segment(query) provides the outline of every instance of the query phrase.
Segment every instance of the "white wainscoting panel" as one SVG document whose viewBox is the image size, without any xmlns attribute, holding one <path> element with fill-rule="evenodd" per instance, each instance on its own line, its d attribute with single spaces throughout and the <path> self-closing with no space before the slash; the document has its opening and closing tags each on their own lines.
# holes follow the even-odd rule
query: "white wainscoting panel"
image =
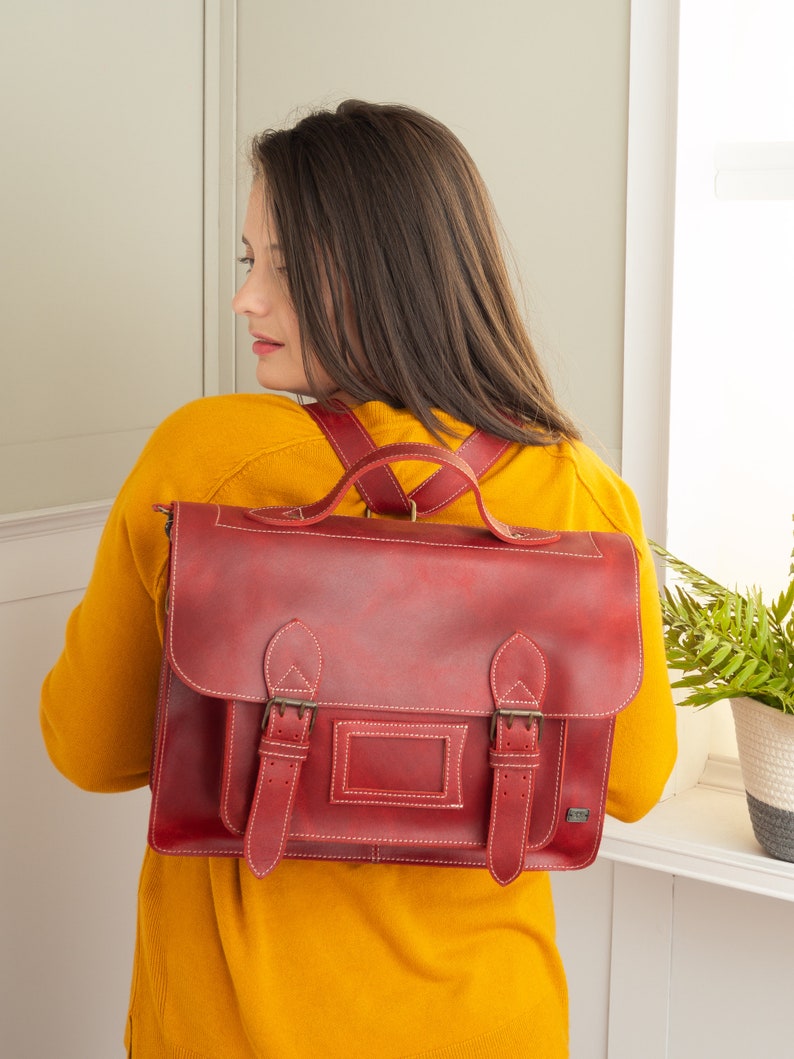
<svg viewBox="0 0 794 1059">
<path fill-rule="evenodd" d="M 6 590 L 13 584 L 20 597 L 0 602 L 0 728 L 0 798 L 2 802 L 2 873 L 0 883 L 2 934 L 0 966 L 4 1055 L 18 1059 L 98 1059 L 122 1054 L 133 952 L 137 878 L 145 842 L 149 792 L 107 796 L 81 792 L 60 776 L 49 762 L 41 738 L 38 715 L 39 691 L 43 678 L 61 650 L 66 617 L 79 600 L 99 534 L 98 526 L 77 525 L 70 529 L 0 542 L 0 582 Z M 52 584 L 50 592 L 40 578 L 43 571 Z"/>
<path fill-rule="evenodd" d="M 614 876 L 608 1059 L 669 1059 L 667 1038 L 671 927 L 673 912 L 674 879 L 666 874 L 617 863 Z"/>
<path fill-rule="evenodd" d="M 688 879 L 677 879 L 675 890 L 675 926 L 671 953 L 669 1059 L 786 1059 L 794 1054 L 791 1017 L 792 1001 L 792 948 L 794 944 L 794 904 Z"/>
<path fill-rule="evenodd" d="M 600 859 L 583 871 L 553 873 L 552 880 L 557 922 L 557 941 L 567 973 L 570 1011 L 570 1052 L 572 1059 L 607 1059 L 611 940 L 613 927 L 612 918 L 614 866 L 610 861 Z"/>
</svg>

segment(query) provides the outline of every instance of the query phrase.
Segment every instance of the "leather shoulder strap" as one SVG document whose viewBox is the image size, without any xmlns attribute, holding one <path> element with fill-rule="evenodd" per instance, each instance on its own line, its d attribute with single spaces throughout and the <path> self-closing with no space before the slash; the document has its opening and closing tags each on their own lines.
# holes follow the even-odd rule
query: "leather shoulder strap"
<svg viewBox="0 0 794 1059">
<path fill-rule="evenodd" d="M 432 474 L 409 494 L 409 498 L 415 502 L 418 511 L 426 515 L 431 514 L 446 507 L 466 491 L 467 486 L 454 476 L 454 472 L 443 467 Z M 476 428 L 462 443 L 456 451 L 457 455 L 466 461 L 478 479 L 511 447 L 512 443 Z"/>
<path fill-rule="evenodd" d="M 419 513 L 427 515 L 443 509 L 460 496 L 467 488 L 454 473 L 442 466 L 406 496 L 390 467 L 369 471 L 358 481 L 357 487 L 369 509 L 378 514 L 403 514 L 409 512 L 413 500 Z M 359 459 L 377 448 L 374 441 L 349 406 L 337 404 L 331 409 L 316 403 L 304 407 L 323 431 L 346 470 Z M 478 479 L 509 449 L 512 443 L 477 429 L 463 441 L 456 453 L 467 462 Z"/>
<path fill-rule="evenodd" d="M 346 470 L 352 466 L 362 457 L 375 450 L 377 446 L 362 424 L 348 406 L 338 402 L 330 409 L 318 403 L 304 405 L 305 410 L 320 427 Z M 365 503 L 372 512 L 383 515 L 408 514 L 412 508 L 410 502 L 390 467 L 386 466 L 369 471 L 355 484 Z"/>
</svg>

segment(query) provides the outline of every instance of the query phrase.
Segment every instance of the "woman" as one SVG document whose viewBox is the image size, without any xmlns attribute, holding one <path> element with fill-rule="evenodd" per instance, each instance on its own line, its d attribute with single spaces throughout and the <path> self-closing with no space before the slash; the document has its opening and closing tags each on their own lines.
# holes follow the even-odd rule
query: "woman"
<svg viewBox="0 0 794 1059">
<path fill-rule="evenodd" d="M 233 306 L 248 322 L 262 386 L 349 404 L 377 443 L 435 440 L 456 447 L 477 425 L 514 443 L 481 481 L 487 506 L 506 522 L 556 529 L 618 530 L 632 535 L 640 557 L 645 662 L 643 688 L 617 721 L 607 810 L 625 821 L 640 817 L 656 803 L 675 756 L 674 721 L 662 643 L 654 574 L 635 501 L 627 487 L 581 443 L 574 425 L 556 404 L 514 302 L 485 188 L 469 156 L 448 129 L 414 109 L 351 102 L 307 117 L 291 130 L 264 133 L 253 145 L 254 181 L 243 231 L 245 278 Z M 486 871 L 287 860 L 262 881 L 236 859 L 163 857 L 147 849 L 140 884 L 137 948 L 127 1038 L 132 1056 L 249 1059 L 256 1057 L 559 1057 L 567 1054 L 567 1001 L 564 974 L 555 945 L 549 877 L 533 871 L 501 889 Z M 171 498 L 257 506 L 319 499 L 339 477 L 340 464 L 313 420 L 288 398 L 263 394 L 207 398 L 176 412 L 154 433 L 114 505 L 85 598 L 69 620 L 65 650 L 43 688 L 42 727 L 52 761 L 73 782 L 98 792 L 130 789 L 147 784 L 166 589 L 167 541 L 150 505 Z M 441 514 L 446 522 L 479 523 L 473 498 L 467 493 Z M 409 491 L 429 472 L 420 464 L 402 464 L 399 475 Z M 341 511 L 363 514 L 363 501 L 351 491 Z"/>
</svg>

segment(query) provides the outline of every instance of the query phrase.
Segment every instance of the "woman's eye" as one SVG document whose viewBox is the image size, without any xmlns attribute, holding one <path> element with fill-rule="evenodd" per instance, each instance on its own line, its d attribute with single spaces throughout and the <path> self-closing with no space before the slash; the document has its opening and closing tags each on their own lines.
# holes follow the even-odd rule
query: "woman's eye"
<svg viewBox="0 0 794 1059">
<path fill-rule="evenodd" d="M 254 263 L 254 259 L 252 257 L 244 256 L 238 258 L 238 262 L 246 268 L 246 272 L 250 273 L 252 269 Z"/>
</svg>

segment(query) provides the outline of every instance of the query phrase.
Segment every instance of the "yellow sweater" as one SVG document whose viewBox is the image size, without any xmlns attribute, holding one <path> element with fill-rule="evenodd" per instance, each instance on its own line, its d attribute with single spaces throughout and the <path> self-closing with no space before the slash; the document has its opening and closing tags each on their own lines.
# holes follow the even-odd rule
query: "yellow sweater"
<svg viewBox="0 0 794 1059">
<path fill-rule="evenodd" d="M 503 889 L 484 870 L 287 861 L 261 882 L 238 860 L 162 857 L 147 849 L 140 884 L 136 955 L 127 1035 L 136 1059 L 343 1059 L 422 1056 L 426 1059 L 556 1058 L 567 1055 L 567 1001 L 564 975 L 554 941 L 554 916 L 547 874 L 527 873 Z M 114 504 L 84 600 L 69 619 L 64 651 L 43 687 L 41 717 L 46 746 L 55 765 L 81 788 L 107 792 L 128 790 L 148 783 L 166 585 L 167 539 L 151 504 L 179 499 L 254 506 L 312 501 L 325 493 L 339 476 L 341 466 L 310 417 L 288 399 L 262 394 L 204 399 L 179 410 L 155 432 Z M 626 486 L 583 444 L 513 449 L 482 481 L 490 510 L 507 522 L 556 529 L 619 530 L 631 534 L 640 552 L 645 668 L 641 692 L 617 720 L 607 810 L 624 820 L 636 819 L 655 805 L 675 757 L 674 719 L 662 641 L 655 579 L 635 500 Z M 356 410 L 377 443 L 432 440 L 411 415 L 371 402 Z M 476 509 L 469 493 L 441 514 L 446 522 L 478 523 Z M 429 473 L 424 464 L 403 465 L 399 473 L 408 490 Z M 345 513 L 364 513 L 354 490 L 340 509 Z"/>
</svg>

